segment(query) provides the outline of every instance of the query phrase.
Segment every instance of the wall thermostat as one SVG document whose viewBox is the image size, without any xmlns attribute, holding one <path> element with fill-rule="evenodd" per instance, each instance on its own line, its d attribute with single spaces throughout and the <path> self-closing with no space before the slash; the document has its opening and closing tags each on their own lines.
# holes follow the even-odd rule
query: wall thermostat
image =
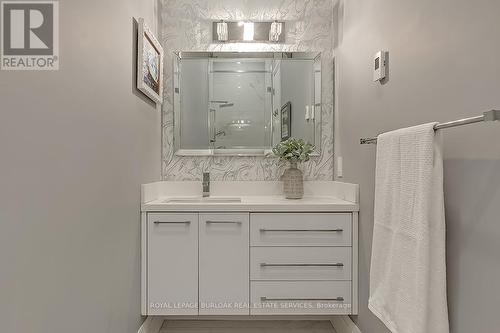
<svg viewBox="0 0 500 333">
<path fill-rule="evenodd" d="M 373 71 L 374 69 L 373 76 L 373 81 L 379 81 L 385 78 L 386 76 L 386 52 L 384 51 L 380 51 L 375 54 L 373 64 Z"/>
</svg>

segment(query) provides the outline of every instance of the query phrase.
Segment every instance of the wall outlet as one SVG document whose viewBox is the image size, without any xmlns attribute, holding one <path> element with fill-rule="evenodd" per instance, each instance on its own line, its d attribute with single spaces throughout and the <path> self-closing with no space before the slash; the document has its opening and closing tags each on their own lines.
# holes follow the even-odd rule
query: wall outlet
<svg viewBox="0 0 500 333">
<path fill-rule="evenodd" d="M 339 156 L 338 158 L 337 156 L 337 168 L 336 170 L 337 178 L 343 178 L 343 158 Z"/>
</svg>

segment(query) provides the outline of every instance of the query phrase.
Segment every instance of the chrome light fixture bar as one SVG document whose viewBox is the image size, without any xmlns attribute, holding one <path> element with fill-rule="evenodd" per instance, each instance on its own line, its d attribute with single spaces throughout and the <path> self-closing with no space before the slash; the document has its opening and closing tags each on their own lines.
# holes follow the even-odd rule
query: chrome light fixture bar
<svg viewBox="0 0 500 333">
<path fill-rule="evenodd" d="M 253 41 L 255 36 L 255 24 L 252 22 L 239 22 L 239 26 L 243 26 L 243 40 L 246 41 Z"/>
<path fill-rule="evenodd" d="M 227 21 L 221 20 L 213 22 L 213 41 L 216 42 L 246 42 L 244 43 L 252 42 L 285 43 L 285 23 L 277 21 L 260 22 L 250 21 Z"/>
</svg>

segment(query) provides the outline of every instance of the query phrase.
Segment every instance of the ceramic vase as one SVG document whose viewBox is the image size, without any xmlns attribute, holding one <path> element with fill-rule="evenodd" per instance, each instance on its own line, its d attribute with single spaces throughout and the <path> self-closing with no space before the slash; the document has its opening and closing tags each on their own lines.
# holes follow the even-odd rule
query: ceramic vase
<svg viewBox="0 0 500 333">
<path fill-rule="evenodd" d="M 303 175 L 302 171 L 297 168 L 297 162 L 291 162 L 290 167 L 283 173 L 282 178 L 285 197 L 288 199 L 302 199 L 304 191 L 303 188 Z"/>
</svg>

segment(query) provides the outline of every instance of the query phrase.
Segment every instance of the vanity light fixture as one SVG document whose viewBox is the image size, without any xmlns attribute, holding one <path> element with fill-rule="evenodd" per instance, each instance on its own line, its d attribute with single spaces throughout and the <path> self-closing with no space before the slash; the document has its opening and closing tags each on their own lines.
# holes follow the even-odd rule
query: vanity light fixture
<svg viewBox="0 0 500 333">
<path fill-rule="evenodd" d="M 269 41 L 272 42 L 279 42 L 281 33 L 282 33 L 282 29 L 283 23 L 276 21 L 275 21 L 271 23 L 271 25 L 269 33 Z"/>
<path fill-rule="evenodd" d="M 228 24 L 222 20 L 221 21 L 216 23 L 217 40 L 220 41 L 227 41 L 228 39 Z"/>
<path fill-rule="evenodd" d="M 221 20 L 213 22 L 213 42 L 258 42 L 263 43 L 267 42 L 276 43 L 285 43 L 285 38 L 284 34 L 285 30 L 285 23 L 277 21 L 247 21 L 243 20 L 237 21 L 228 21 Z"/>
</svg>

